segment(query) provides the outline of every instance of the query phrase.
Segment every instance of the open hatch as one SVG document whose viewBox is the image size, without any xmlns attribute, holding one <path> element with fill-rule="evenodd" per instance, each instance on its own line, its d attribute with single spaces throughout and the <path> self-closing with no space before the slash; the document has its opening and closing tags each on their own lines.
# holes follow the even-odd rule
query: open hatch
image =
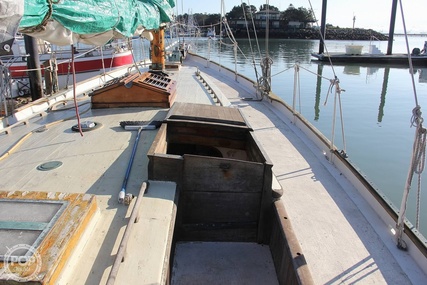
<svg viewBox="0 0 427 285">
<path fill-rule="evenodd" d="M 268 282 L 268 284 L 310 284 L 312 280 L 298 242 L 294 234 L 282 202 L 273 197 L 273 181 L 272 164 L 257 141 L 239 109 L 207 105 L 175 102 L 170 110 L 149 151 L 149 180 L 172 181 L 178 185 L 175 200 L 177 208 L 170 257 L 170 280 L 172 284 L 209 284 L 214 280 L 222 280 L 226 283 L 241 282 L 246 279 L 249 284 L 258 284 Z"/>
</svg>

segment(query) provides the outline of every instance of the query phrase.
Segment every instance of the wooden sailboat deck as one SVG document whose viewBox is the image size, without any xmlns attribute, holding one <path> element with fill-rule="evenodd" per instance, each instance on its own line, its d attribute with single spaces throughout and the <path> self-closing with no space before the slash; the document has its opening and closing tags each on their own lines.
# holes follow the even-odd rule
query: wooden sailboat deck
<svg viewBox="0 0 427 285">
<path fill-rule="evenodd" d="M 171 71 L 170 76 L 178 82 L 176 102 L 213 104 L 214 100 L 195 74 L 198 69 L 221 91 L 234 108 L 240 108 L 256 137 L 273 163 L 273 171 L 284 191 L 281 200 L 285 206 L 313 277 L 314 284 L 350 284 L 359 282 L 365 284 L 422 284 L 427 278 L 407 253 L 396 249 L 394 237 L 356 190 L 327 160 L 320 149 L 310 142 L 306 136 L 266 101 L 242 101 L 241 98 L 254 97 L 254 91 L 235 82 L 234 78 L 220 74 L 215 67 L 206 69 L 205 64 L 191 59 L 184 62 L 179 71 Z M 81 109 L 83 121 L 88 120 L 102 123 L 102 128 L 85 133 L 83 137 L 70 130 L 77 120 L 57 121 L 73 115 L 73 111 L 56 112 L 32 119 L 29 124 L 16 127 L 10 134 L 0 133 L 0 155 L 8 151 L 12 145 L 33 130 L 51 122 L 59 122 L 49 125 L 46 131 L 32 133 L 9 155 L 0 161 L 0 190 L 11 191 L 35 191 L 95 194 L 101 215 L 91 228 L 74 257 L 66 266 L 66 273 L 58 281 L 63 284 L 105 284 L 132 209 L 116 203 L 136 132 L 122 130 L 119 121 L 139 121 L 164 120 L 168 109 L 150 108 L 88 109 L 89 105 L 83 105 Z M 140 284 L 144 271 L 144 250 L 135 245 L 146 235 L 143 224 L 136 223 L 130 240 L 126 263 L 117 278 L 127 278 L 126 284 Z M 138 195 L 142 182 L 147 180 L 147 152 L 153 141 L 157 131 L 143 131 L 128 184 L 128 192 Z M 53 171 L 40 171 L 35 168 L 46 161 L 61 161 L 63 165 Z"/>
<path fill-rule="evenodd" d="M 273 170 L 284 191 L 282 200 L 287 210 L 310 268 L 315 284 L 328 284 L 361 282 L 366 283 L 402 284 L 421 283 L 425 276 L 407 254 L 397 249 L 394 239 L 390 231 L 346 179 L 329 163 L 321 150 L 309 141 L 305 135 L 269 104 L 263 101 L 242 101 L 241 98 L 254 97 L 252 92 L 234 84 L 234 79 L 226 76 L 217 77 L 214 68 L 208 69 L 194 63 L 203 72 L 214 75 L 209 79 L 221 89 L 233 106 L 239 106 L 257 138 L 273 163 Z"/>
</svg>

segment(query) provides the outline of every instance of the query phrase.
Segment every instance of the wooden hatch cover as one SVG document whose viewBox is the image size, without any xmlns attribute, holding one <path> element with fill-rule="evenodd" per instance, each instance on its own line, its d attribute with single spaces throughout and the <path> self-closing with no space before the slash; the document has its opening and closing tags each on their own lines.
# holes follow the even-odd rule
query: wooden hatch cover
<svg viewBox="0 0 427 285">
<path fill-rule="evenodd" d="M 175 102 L 167 115 L 166 122 L 171 123 L 177 122 L 198 123 L 226 126 L 234 128 L 239 128 L 252 130 L 248 123 L 243 116 L 238 108 L 233 108 L 220 106 L 201 104 Z"/>
<path fill-rule="evenodd" d="M 94 91 L 90 94 L 92 102 L 92 108 L 104 108 L 127 107 L 157 107 L 168 108 L 172 105 L 176 95 L 176 81 L 162 74 L 146 72 L 142 74 L 133 74 L 123 78 L 111 80 L 103 87 Z"/>
</svg>

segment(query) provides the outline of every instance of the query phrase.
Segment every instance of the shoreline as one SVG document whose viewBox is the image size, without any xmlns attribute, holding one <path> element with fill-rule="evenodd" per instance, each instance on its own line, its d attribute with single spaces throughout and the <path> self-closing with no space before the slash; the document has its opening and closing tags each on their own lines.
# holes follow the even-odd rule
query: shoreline
<svg viewBox="0 0 427 285">
<path fill-rule="evenodd" d="M 326 33 L 325 40 L 365 40 L 367 41 L 372 40 L 387 41 L 389 37 L 382 33 L 375 31 L 371 29 L 347 28 L 327 28 Z M 273 39 L 277 38 L 282 39 L 320 39 L 319 30 L 311 28 L 309 29 L 281 30 L 278 29 L 270 30 L 269 37 Z M 234 31 L 235 38 L 247 38 L 247 31 L 242 29 Z M 258 38 L 265 37 L 265 31 L 261 30 L 258 30 L 257 33 Z M 250 31 L 251 36 L 255 36 L 252 31 Z"/>
</svg>

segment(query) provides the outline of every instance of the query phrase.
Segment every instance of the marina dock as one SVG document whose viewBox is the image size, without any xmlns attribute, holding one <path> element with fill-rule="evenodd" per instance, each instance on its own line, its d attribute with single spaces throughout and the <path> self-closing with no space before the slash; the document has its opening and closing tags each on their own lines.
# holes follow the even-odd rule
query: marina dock
<svg viewBox="0 0 427 285">
<path fill-rule="evenodd" d="M 369 64 L 409 66 L 409 60 L 407 54 L 394 54 L 390 55 L 382 54 L 354 54 L 336 53 L 320 54 L 316 53 L 312 53 L 312 57 L 314 57 L 316 61 L 328 63 L 331 62 L 334 64 Z M 411 55 L 413 66 L 418 67 L 427 67 L 427 53 L 422 55 Z"/>
</svg>

